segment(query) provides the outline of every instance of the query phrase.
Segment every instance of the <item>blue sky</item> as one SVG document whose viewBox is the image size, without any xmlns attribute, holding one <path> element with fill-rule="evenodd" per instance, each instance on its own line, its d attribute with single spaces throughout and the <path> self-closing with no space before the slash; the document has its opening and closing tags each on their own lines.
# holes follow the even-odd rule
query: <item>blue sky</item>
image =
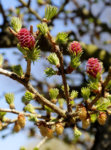
<svg viewBox="0 0 111 150">
<path fill-rule="evenodd" d="M 30 143 L 32 143 L 33 139 L 31 139 L 27 138 L 27 131 L 21 131 L 21 132 L 16 134 L 7 136 L 5 139 L 0 139 L 0 149 L 5 150 L 19 150 L 20 146 L 24 145 L 24 146 Z M 0 107 L 8 108 L 8 106 L 5 102 L 4 96 L 4 93 L 9 92 L 13 92 L 15 93 L 20 90 L 23 86 L 12 80 L 6 77 L 2 76 L 0 76 Z M 71 30 L 76 31 L 76 29 L 74 25 L 69 21 L 68 26 L 64 26 L 63 22 L 59 20 L 55 22 L 55 27 L 52 31 L 51 33 L 55 36 L 58 32 L 67 31 Z M 44 64 L 44 60 L 41 60 L 41 59 L 34 65 L 36 66 L 32 65 L 32 71 L 35 77 L 41 80 L 45 77 L 43 70 L 42 64 Z M 5 50 L 6 54 L 4 57 L 5 59 L 9 59 L 10 64 L 13 65 L 17 64 L 18 63 L 17 59 L 19 56 L 12 55 L 14 54 L 12 53 L 18 50 L 16 48 L 12 48 L 10 49 L 1 49 L 0 52 L 1 53 L 5 52 L 3 51 Z M 15 96 L 15 106 L 17 106 L 17 110 L 21 110 L 23 107 L 23 105 L 24 104 L 20 103 L 21 96 L 22 98 L 24 92 L 18 92 Z M 18 4 L 17 0 L 1 0 L 2 4 L 3 4 L 5 9 L 12 7 L 13 8 Z M 8 130 L 1 132 L 0 136 L 6 134 L 10 133 L 10 131 L 11 125 L 9 129 L 10 130 Z M 24 70 L 25 70 L 26 65 L 25 61 L 22 61 L 20 62 Z M 56 3 L 57 7 L 59 5 L 64 1 L 62 0 L 61 1 L 57 0 Z M 39 21 L 35 21 L 34 23 L 33 21 L 34 30 L 36 30 L 36 26 L 38 22 Z M 36 7 L 35 2 L 35 0 L 33 0 L 32 3 L 32 7 L 34 8 Z M 87 43 L 88 43 L 88 38 L 87 36 L 82 40 Z M 42 8 L 39 13 L 40 13 L 41 17 L 44 13 L 44 11 Z M 54 81 L 56 79 L 52 78 L 48 80 Z M 68 9 L 73 9 L 73 8 L 70 4 L 70 8 Z M 58 78 L 56 80 L 60 81 L 62 79 Z M 0 23 L 2 22 L 1 17 L 0 15 Z M 12 115 L 11 115 L 12 118 L 16 116 Z M 99 4 L 99 7 L 101 7 L 101 4 Z M 48 63 L 46 62 L 45 62 L 46 64 Z M 10 115 L 11 114 L 7 115 L 10 116 Z M 27 125 L 30 126 L 30 124 Z M 111 17 L 109 17 L 110 18 L 111 20 Z M 39 74 L 38 72 L 39 69 Z M 67 7 L 69 7 L 68 5 Z M 38 142 L 38 139 L 37 140 Z"/>
<path fill-rule="evenodd" d="M 7 108 L 8 108 L 8 104 L 5 103 L 4 94 L 7 92 L 11 92 L 16 93 L 17 92 L 15 95 L 15 106 L 17 106 L 17 110 L 22 110 L 23 106 L 24 105 L 20 102 L 21 98 L 22 97 L 24 92 L 18 92 L 17 91 L 20 91 L 23 86 L 12 80 L 4 76 L 0 76 L 0 107 Z M 0 139 L 0 149 L 5 150 L 19 150 L 20 146 L 27 146 L 27 145 L 32 143 L 34 141 L 33 137 L 32 139 L 30 139 L 27 137 L 28 133 L 27 131 L 22 131 L 20 132 L 12 135 L 12 134 L 3 139 Z M 18 57 L 14 55 L 13 56 L 13 52 L 17 51 L 17 49 L 15 48 L 7 48 L 9 49 L 4 48 L 3 50 L 3 47 L 0 51 L 0 53 L 3 53 L 5 49 L 6 55 L 3 57 L 6 59 L 8 59 L 10 64 L 13 65 L 17 64 L 18 62 L 17 60 L 19 56 Z M 41 60 L 40 60 L 34 65 L 32 65 L 32 70 L 39 70 L 39 75 L 37 71 L 33 72 L 36 78 L 42 80 L 45 75 L 44 76 L 43 69 L 41 63 L 45 63 Z M 13 8 L 18 4 L 17 0 L 1 0 L 2 3 L 5 9 L 12 7 Z M 57 30 L 59 31 L 63 31 L 63 24 L 60 23 L 60 24 L 59 28 L 57 28 L 52 32 L 53 36 Z M 12 126 L 9 126 L 9 129 L 5 131 L 1 132 L 0 137 L 4 135 L 6 135 L 10 133 L 10 128 L 11 130 Z M 21 61 L 20 63 L 22 66 L 25 71 L 26 64 L 25 61 Z M 36 22 L 33 22 L 34 30 L 36 30 L 36 26 L 38 22 L 34 21 Z M 35 0 L 33 0 L 32 3 L 32 7 L 35 8 L 35 3 L 34 5 Z M 39 13 L 42 15 L 43 15 L 45 10 L 43 10 Z M 11 118 L 14 118 L 15 116 L 16 115 L 11 115 Z M 2 23 L 1 16 L 0 17 L 0 24 Z M 30 124 L 29 122 L 27 126 L 30 126 Z M 6 115 L 10 117 L 10 114 Z M 38 139 L 35 140 L 38 142 Z"/>
</svg>

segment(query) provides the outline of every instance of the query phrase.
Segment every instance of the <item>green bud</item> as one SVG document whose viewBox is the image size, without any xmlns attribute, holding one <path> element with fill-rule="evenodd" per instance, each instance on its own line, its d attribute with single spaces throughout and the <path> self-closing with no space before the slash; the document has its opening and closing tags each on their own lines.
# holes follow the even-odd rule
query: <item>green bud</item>
<svg viewBox="0 0 111 150">
<path fill-rule="evenodd" d="M 79 138 L 80 137 L 82 133 L 80 131 L 77 127 L 74 127 L 74 132 L 75 138 Z"/>
<path fill-rule="evenodd" d="M 22 24 L 22 23 L 20 19 L 16 17 L 12 17 L 11 21 L 11 25 L 16 32 L 19 32 L 20 28 L 21 30 Z"/>
<path fill-rule="evenodd" d="M 52 69 L 54 68 L 46 68 L 45 73 L 47 76 L 48 77 L 50 77 L 57 74 L 58 73 L 54 70 Z"/>
<path fill-rule="evenodd" d="M 32 51 L 27 51 L 27 57 L 26 55 L 27 59 L 29 59 L 33 61 L 33 62 L 38 60 L 40 56 L 40 51 L 39 47 L 35 47 Z"/>
<path fill-rule="evenodd" d="M 51 98 L 52 99 L 56 99 L 59 93 L 59 90 L 56 88 L 52 88 L 49 90 L 49 94 Z"/>
<path fill-rule="evenodd" d="M 73 90 L 70 95 L 70 99 L 74 99 L 77 98 L 78 94 L 78 92 L 74 90 Z"/>
<path fill-rule="evenodd" d="M 98 82 L 94 82 L 90 81 L 88 85 L 90 89 L 94 91 L 98 91 L 99 89 L 99 87 L 100 83 Z"/>
<path fill-rule="evenodd" d="M 21 65 L 14 65 L 16 66 L 12 66 L 12 68 L 13 72 L 14 72 L 19 76 L 21 77 L 23 75 L 23 71 Z"/>
<path fill-rule="evenodd" d="M 26 148 L 22 146 L 20 149 L 21 150 L 26 150 Z"/>
<path fill-rule="evenodd" d="M 54 65 L 59 67 L 60 65 L 59 60 L 56 54 L 55 53 L 51 53 L 48 57 L 49 58 L 47 58 L 50 63 Z"/>
<path fill-rule="evenodd" d="M 41 34 L 45 35 L 48 31 L 48 27 L 46 23 L 41 23 L 37 25 L 37 27 Z"/>
<path fill-rule="evenodd" d="M 38 150 L 40 149 L 36 147 L 32 150 Z"/>
<path fill-rule="evenodd" d="M 26 57 L 27 53 L 27 51 L 29 51 L 28 47 L 27 49 L 24 49 L 23 46 L 22 48 L 18 42 L 17 46 L 18 50 Z"/>
<path fill-rule="evenodd" d="M 63 105 L 65 101 L 63 98 L 59 98 L 58 101 L 60 108 L 63 108 Z"/>
<path fill-rule="evenodd" d="M 28 116 L 29 121 L 36 122 L 38 121 L 37 116 L 37 115 L 32 114 L 32 116 L 31 114 L 29 118 Z"/>
<path fill-rule="evenodd" d="M 6 114 L 6 112 L 0 112 L 0 119 L 4 119 L 3 118 Z"/>
<path fill-rule="evenodd" d="M 0 68 L 2 66 L 3 62 L 3 57 L 0 53 Z"/>
<path fill-rule="evenodd" d="M 27 104 L 24 108 L 25 111 L 29 111 L 31 113 L 35 113 L 35 110 L 32 104 Z"/>
<path fill-rule="evenodd" d="M 70 100 L 70 103 L 73 107 L 75 103 L 75 101 L 74 100 Z"/>
<path fill-rule="evenodd" d="M 109 98 L 107 98 L 101 97 L 98 101 L 96 105 L 97 110 L 102 111 L 106 111 L 108 107 L 108 105 L 109 107 L 111 103 Z"/>
<path fill-rule="evenodd" d="M 90 117 L 92 123 L 94 123 L 97 119 L 97 114 L 91 114 Z"/>
<path fill-rule="evenodd" d="M 53 110 L 49 107 L 45 105 L 44 107 L 47 112 L 53 112 Z"/>
<path fill-rule="evenodd" d="M 26 91 L 25 96 L 22 97 L 22 101 L 24 104 L 28 104 L 33 98 L 33 94 L 28 91 Z"/>
<path fill-rule="evenodd" d="M 90 94 L 90 89 L 88 87 L 84 87 L 81 89 L 81 93 L 84 99 L 87 100 L 89 98 Z"/>
<path fill-rule="evenodd" d="M 25 96 L 24 96 L 27 101 L 31 101 L 33 98 L 33 94 L 28 91 L 26 91 Z"/>
<path fill-rule="evenodd" d="M 57 7 L 49 5 L 48 4 L 45 10 L 45 17 L 48 21 L 52 19 L 57 13 Z"/>
<path fill-rule="evenodd" d="M 76 55 L 78 56 L 72 55 L 71 58 L 71 64 L 70 64 L 72 68 L 76 69 L 74 68 L 76 68 L 81 64 L 80 59 L 81 54 Z"/>
<path fill-rule="evenodd" d="M 3 115 L 2 121 L 5 122 L 10 122 L 10 119 L 4 116 Z"/>
<path fill-rule="evenodd" d="M 5 98 L 7 103 L 9 104 L 11 109 L 12 109 L 16 108 L 14 106 L 14 94 L 12 93 L 7 93 L 6 95 L 5 93 Z"/>
<path fill-rule="evenodd" d="M 66 44 L 68 40 L 68 34 L 64 32 L 60 32 L 62 33 L 58 33 L 56 39 L 56 43 L 59 44 Z"/>
<path fill-rule="evenodd" d="M 67 85 L 68 93 L 70 89 L 68 83 Z M 62 91 L 64 91 L 64 86 L 61 87 Z"/>
<path fill-rule="evenodd" d="M 38 4 L 40 5 L 44 4 L 44 1 L 42 0 L 37 0 Z"/>
<path fill-rule="evenodd" d="M 25 47 L 21 47 L 20 44 L 17 44 L 17 47 L 20 52 L 24 55 L 26 59 L 29 59 L 33 61 L 33 62 L 38 60 L 40 56 L 40 51 L 39 46 L 35 47 L 30 51 L 29 48 Z"/>
</svg>

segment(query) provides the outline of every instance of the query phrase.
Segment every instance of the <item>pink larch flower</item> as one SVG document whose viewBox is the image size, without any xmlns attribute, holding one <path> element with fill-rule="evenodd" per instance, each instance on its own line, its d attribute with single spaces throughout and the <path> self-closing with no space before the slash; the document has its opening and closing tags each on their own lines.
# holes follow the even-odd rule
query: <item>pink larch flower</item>
<svg viewBox="0 0 111 150">
<path fill-rule="evenodd" d="M 31 33 L 30 34 L 30 30 L 29 32 L 26 28 L 22 28 L 18 33 L 18 35 L 17 36 L 21 47 L 26 47 L 30 49 L 32 49 L 34 47 L 35 43 L 35 39 Z"/>
<path fill-rule="evenodd" d="M 76 55 L 76 56 L 81 53 L 82 53 L 82 49 L 80 43 L 76 41 L 72 41 L 74 42 L 70 43 L 69 47 L 69 51 L 73 54 L 74 52 Z"/>
<path fill-rule="evenodd" d="M 102 72 L 102 66 L 101 62 L 98 62 L 100 61 L 96 58 L 90 58 L 90 60 L 89 58 L 86 66 L 86 70 L 87 74 L 88 74 L 93 77 L 96 78 L 98 73 L 101 74 Z"/>
</svg>

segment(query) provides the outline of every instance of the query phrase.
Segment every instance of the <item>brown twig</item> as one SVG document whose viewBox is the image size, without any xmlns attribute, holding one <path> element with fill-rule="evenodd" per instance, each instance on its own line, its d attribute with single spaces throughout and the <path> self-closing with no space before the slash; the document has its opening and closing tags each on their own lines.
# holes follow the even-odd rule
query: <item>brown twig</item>
<svg viewBox="0 0 111 150">
<path fill-rule="evenodd" d="M 77 8 L 78 10 L 80 7 L 77 1 L 76 0 L 72 0 Z"/>
<path fill-rule="evenodd" d="M 10 109 L 0 108 L 0 112 L 4 112 L 17 114 L 17 115 L 21 113 L 25 115 L 27 117 L 29 117 L 33 114 L 31 113 L 20 112 L 14 109 Z M 36 113 L 37 118 L 42 118 L 42 116 L 37 114 Z"/>
<path fill-rule="evenodd" d="M 58 114 L 63 117 L 66 117 L 65 111 L 64 111 L 58 107 L 54 104 L 52 103 L 44 97 L 38 93 L 34 87 L 29 83 L 28 84 L 26 80 L 25 79 L 25 78 L 20 77 L 16 74 L 12 72 L 5 70 L 1 68 L 0 69 L 0 74 L 4 75 L 11 78 L 12 79 L 16 81 L 17 81 L 23 85 L 24 85 L 25 88 L 29 91 L 34 94 L 34 96 L 35 100 L 44 105 L 45 105 L 49 107 Z"/>
<path fill-rule="evenodd" d="M 51 35 L 50 34 L 49 32 L 47 35 L 49 40 L 52 45 L 52 49 L 57 55 L 59 59 L 60 63 L 60 68 L 63 82 L 65 95 L 67 102 L 67 106 L 68 112 L 71 112 L 72 110 L 70 103 L 69 94 L 68 90 L 67 83 L 64 70 L 64 63 L 63 56 L 59 48 L 53 40 Z"/>
<path fill-rule="evenodd" d="M 37 143 L 39 144 L 35 147 L 38 149 L 45 143 L 48 138 L 49 137 L 44 137 L 40 142 L 41 143 Z"/>
<path fill-rule="evenodd" d="M 32 9 L 27 3 L 22 0 L 19 0 L 19 1 L 23 6 L 28 8 L 29 12 L 35 16 L 38 20 L 42 21 L 42 19 L 35 10 Z"/>
<path fill-rule="evenodd" d="M 26 81 L 28 82 L 30 78 L 31 70 L 31 60 L 27 60 L 27 68 L 25 76 Z"/>
<path fill-rule="evenodd" d="M 13 29 L 9 27 L 9 31 L 15 36 L 17 36 L 17 34 Z"/>
</svg>

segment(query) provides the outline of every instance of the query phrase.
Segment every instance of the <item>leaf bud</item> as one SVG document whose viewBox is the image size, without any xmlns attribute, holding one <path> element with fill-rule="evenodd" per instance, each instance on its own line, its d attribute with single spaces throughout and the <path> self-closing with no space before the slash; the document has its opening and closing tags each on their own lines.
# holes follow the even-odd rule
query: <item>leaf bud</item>
<svg viewBox="0 0 111 150">
<path fill-rule="evenodd" d="M 11 25 L 16 32 L 19 32 L 20 28 L 21 30 L 22 24 L 21 20 L 17 17 L 12 17 L 11 21 Z"/>
<path fill-rule="evenodd" d="M 14 94 L 12 93 L 8 93 L 4 95 L 6 96 L 5 97 L 6 101 L 9 105 L 11 109 L 14 109 L 15 108 L 14 103 Z"/>
<path fill-rule="evenodd" d="M 25 111 L 29 111 L 31 113 L 35 113 L 35 110 L 32 104 L 27 104 L 24 108 Z"/>
<path fill-rule="evenodd" d="M 75 126 L 74 128 L 74 132 L 75 138 L 76 138 L 80 137 L 82 133 L 81 133 L 79 129 Z"/>
</svg>

